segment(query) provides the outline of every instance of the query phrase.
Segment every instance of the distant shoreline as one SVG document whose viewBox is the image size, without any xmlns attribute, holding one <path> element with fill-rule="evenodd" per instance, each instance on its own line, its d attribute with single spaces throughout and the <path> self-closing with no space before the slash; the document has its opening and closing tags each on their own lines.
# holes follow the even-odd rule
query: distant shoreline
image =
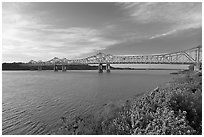
<svg viewBox="0 0 204 137">
<path fill-rule="evenodd" d="M 34 71 L 38 70 L 37 66 L 29 66 L 21 65 L 24 63 L 3 63 L 2 66 L 2 71 L 23 71 L 27 70 L 28 71 Z M 127 68 L 112 67 L 111 65 L 111 70 L 170 70 L 183 71 L 183 69 L 177 69 L 161 68 L 130 68 L 129 67 Z M 69 69 L 68 67 L 67 70 L 98 70 L 98 66 L 91 66 L 87 64 L 83 64 L 85 65 L 69 65 Z M 44 70 L 53 70 L 53 66 L 43 66 L 42 72 Z M 59 70 L 61 70 L 61 66 L 59 66 Z M 105 66 L 103 66 L 103 70 L 105 70 Z"/>
<path fill-rule="evenodd" d="M 182 69 L 149 69 L 147 68 L 148 69 L 143 68 L 145 69 L 130 68 L 132 69 L 124 68 L 119 69 L 121 68 L 116 68 L 111 70 L 174 70 L 178 71 Z M 5 69 L 3 70 L 1 71 L 39 71 L 37 70 L 23 69 Z M 72 70 L 98 70 L 96 69 L 67 69 L 67 71 Z M 44 71 L 49 71 L 47 70 L 41 70 Z M 53 70 L 48 70 L 51 71 Z M 175 73 L 177 73 L 176 71 Z"/>
</svg>

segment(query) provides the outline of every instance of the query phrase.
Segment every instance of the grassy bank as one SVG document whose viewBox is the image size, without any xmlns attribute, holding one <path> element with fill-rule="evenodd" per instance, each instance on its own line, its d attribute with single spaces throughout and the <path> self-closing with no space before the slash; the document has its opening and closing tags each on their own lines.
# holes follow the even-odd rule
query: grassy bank
<svg viewBox="0 0 204 137">
<path fill-rule="evenodd" d="M 138 97 L 126 101 L 123 105 L 109 104 L 105 105 L 102 109 L 93 114 L 78 116 L 73 119 L 73 121 L 68 121 L 65 117 L 61 118 L 62 120 L 62 126 L 55 134 L 102 134 L 109 135 L 113 134 L 115 135 L 119 134 L 132 135 L 130 134 L 139 135 L 137 134 L 148 135 L 146 134 L 152 135 L 157 134 L 162 135 L 167 135 L 172 134 L 177 135 L 181 135 L 202 134 L 202 74 L 195 72 L 186 72 L 172 82 L 170 82 L 163 87 L 160 87 L 152 91 Z"/>
</svg>

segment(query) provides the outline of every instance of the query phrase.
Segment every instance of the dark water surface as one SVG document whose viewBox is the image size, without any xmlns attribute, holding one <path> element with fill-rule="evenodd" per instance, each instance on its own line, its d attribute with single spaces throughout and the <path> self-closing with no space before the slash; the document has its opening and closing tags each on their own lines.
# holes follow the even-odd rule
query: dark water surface
<svg viewBox="0 0 204 137">
<path fill-rule="evenodd" d="M 2 71 L 2 76 L 2 134 L 46 134 L 51 131 L 53 131 L 60 127 L 62 123 L 61 124 L 60 116 L 71 117 L 75 115 L 87 113 L 106 103 L 120 101 L 131 98 L 135 95 L 151 90 L 164 83 L 170 81 L 173 77 L 173 75 L 169 75 L 170 71 L 135 71 L 114 70 L 109 73 L 100 74 L 95 71 L 69 71 L 65 72 L 41 71 Z"/>
</svg>

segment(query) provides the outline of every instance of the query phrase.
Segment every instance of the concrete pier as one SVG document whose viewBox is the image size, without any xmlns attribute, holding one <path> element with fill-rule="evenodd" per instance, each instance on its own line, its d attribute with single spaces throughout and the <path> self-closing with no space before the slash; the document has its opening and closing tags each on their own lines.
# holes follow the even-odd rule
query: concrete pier
<svg viewBox="0 0 204 137">
<path fill-rule="evenodd" d="M 109 73 L 110 73 L 110 64 L 108 62 L 106 65 L 106 72 Z"/>
<path fill-rule="evenodd" d="M 38 66 L 38 71 L 41 71 L 42 70 L 42 66 Z"/>
<path fill-rule="evenodd" d="M 98 66 L 99 73 L 103 73 L 103 64 L 101 63 L 99 63 L 99 68 Z"/>
<path fill-rule="evenodd" d="M 62 71 L 66 71 L 67 70 L 67 66 L 66 65 L 62 65 Z"/>
<path fill-rule="evenodd" d="M 54 65 L 54 71 L 58 71 L 58 66 L 56 65 Z"/>
<path fill-rule="evenodd" d="M 194 70 L 198 71 L 202 69 L 202 64 L 201 63 L 197 63 L 196 65 L 195 63 Z"/>
<path fill-rule="evenodd" d="M 188 70 L 193 71 L 198 71 L 202 70 L 202 64 L 200 63 L 195 63 L 197 64 L 193 64 L 189 65 Z"/>
</svg>

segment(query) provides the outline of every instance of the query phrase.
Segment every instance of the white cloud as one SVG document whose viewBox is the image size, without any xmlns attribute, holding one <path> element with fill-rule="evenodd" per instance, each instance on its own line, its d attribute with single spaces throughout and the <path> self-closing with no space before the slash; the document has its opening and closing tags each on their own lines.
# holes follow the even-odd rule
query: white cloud
<svg viewBox="0 0 204 137">
<path fill-rule="evenodd" d="M 2 35 L 3 47 L 2 45 L 4 59 L 11 55 L 20 56 L 22 55 L 27 56 L 27 61 L 31 59 L 44 60 L 50 59 L 54 57 L 52 56 L 57 56 L 62 58 L 66 57 L 67 58 L 73 58 L 78 57 L 83 54 L 87 54 L 96 50 L 100 50 L 112 45 L 116 44 L 120 41 L 109 39 L 104 37 L 101 31 L 91 28 L 71 27 L 62 29 L 52 25 L 48 24 L 44 24 L 39 20 L 32 18 L 34 17 L 25 13 L 22 13 L 21 8 L 16 8 L 15 4 L 11 7 L 7 6 L 3 6 L 3 24 L 2 22 L 3 28 L 3 37 Z"/>
<path fill-rule="evenodd" d="M 146 22 L 155 22 L 153 21 L 160 22 L 175 22 L 190 21 L 190 20 L 193 22 L 201 21 L 202 19 L 202 11 L 201 13 L 202 7 L 202 3 L 192 3 L 182 2 L 184 3 L 172 2 L 169 3 L 165 2 L 154 2 L 150 3 L 144 2 L 146 3 L 143 2 L 139 3 L 120 3 L 121 7 L 128 11 L 130 16 L 134 17 L 135 20 L 145 23 Z"/>
<path fill-rule="evenodd" d="M 157 34 L 152 36 L 148 39 L 153 39 L 166 36 L 170 35 L 177 32 L 177 30 L 172 30 L 165 33 L 159 34 Z"/>
<path fill-rule="evenodd" d="M 166 30 L 161 30 L 161 34 L 155 34 L 155 36 L 151 38 L 161 37 L 174 34 L 180 31 L 181 31 L 194 28 L 201 28 L 202 26 L 202 3 L 190 3 L 186 2 L 180 3 L 174 2 L 168 3 L 154 2 L 150 3 L 146 3 L 140 2 L 142 3 L 122 3 L 116 4 L 121 6 L 124 10 L 128 12 L 129 15 L 135 23 L 139 23 L 151 25 L 151 23 L 159 23 L 166 24 Z"/>
</svg>

